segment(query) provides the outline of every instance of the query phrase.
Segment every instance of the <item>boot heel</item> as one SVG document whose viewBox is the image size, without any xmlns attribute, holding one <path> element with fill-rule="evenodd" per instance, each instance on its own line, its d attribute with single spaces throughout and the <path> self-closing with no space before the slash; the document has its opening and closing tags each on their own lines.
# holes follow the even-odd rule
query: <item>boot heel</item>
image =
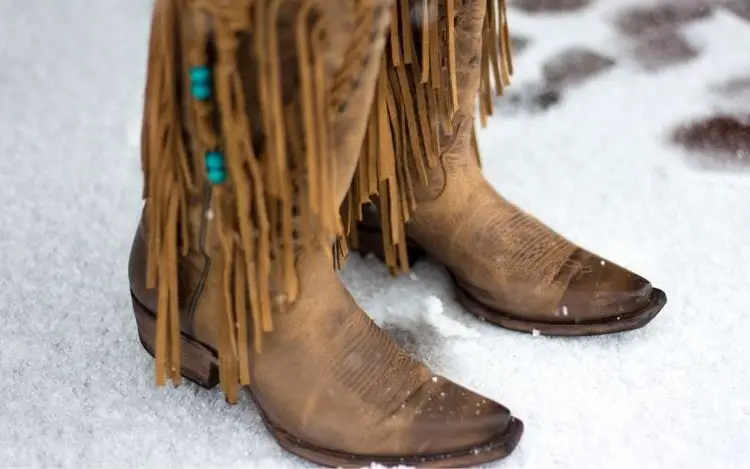
<svg viewBox="0 0 750 469">
<path fill-rule="evenodd" d="M 206 389 L 213 389 L 219 383 L 218 362 L 215 351 L 184 334 L 181 334 L 181 375 L 186 379 Z M 131 294 L 132 301 L 140 340 L 147 353 L 153 357 L 155 353 L 156 333 L 156 315 L 144 306 Z"/>
<path fill-rule="evenodd" d="M 382 261 L 385 261 L 385 254 L 383 246 L 383 239 L 379 229 L 368 227 L 360 223 L 357 228 L 359 245 L 357 249 L 351 249 L 359 253 L 363 256 L 372 254 Z M 417 261 L 427 256 L 426 251 L 412 242 L 407 240 L 407 250 L 409 267 L 411 268 Z"/>
</svg>

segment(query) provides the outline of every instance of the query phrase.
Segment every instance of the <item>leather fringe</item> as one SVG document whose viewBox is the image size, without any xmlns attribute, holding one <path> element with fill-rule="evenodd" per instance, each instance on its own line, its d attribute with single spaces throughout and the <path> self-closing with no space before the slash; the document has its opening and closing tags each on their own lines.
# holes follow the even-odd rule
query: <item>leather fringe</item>
<svg viewBox="0 0 750 469">
<path fill-rule="evenodd" d="M 252 327 L 254 347 L 261 350 L 263 333 L 273 329 L 272 312 L 294 302 L 299 290 L 294 253 L 300 242 L 329 245 L 331 239 L 343 233 L 331 185 L 335 174 L 334 161 L 328 151 L 330 99 L 323 66 L 323 38 L 325 16 L 307 0 L 294 0 L 303 6 L 297 12 L 295 31 L 300 78 L 299 85 L 300 107 L 294 109 L 283 103 L 277 29 L 280 8 L 287 0 L 236 0 L 221 2 L 206 0 L 157 0 L 154 12 L 149 52 L 142 141 L 142 160 L 148 235 L 148 287 L 158 289 L 156 361 L 156 383 L 163 386 L 167 379 L 180 383 L 180 334 L 177 271 L 178 255 L 186 255 L 189 246 L 187 197 L 210 192 L 209 223 L 221 245 L 221 255 L 212 257 L 212 265 L 222 271 L 223 304 L 216 307 L 221 386 L 229 403 L 237 401 L 238 385 L 249 385 L 249 331 Z M 238 40 L 244 34 L 250 34 L 260 105 L 262 123 L 250 122 L 245 97 L 248 91 L 238 69 Z M 205 66 L 211 73 L 211 97 L 202 101 L 188 94 L 190 67 Z M 227 177 L 224 182 L 209 184 L 203 159 L 210 152 L 222 153 Z M 306 172 L 305 196 L 296 197 L 292 173 Z M 252 124 L 262 127 L 263 143 L 253 142 Z M 291 145 L 298 138 L 307 143 L 304 147 Z"/>
<path fill-rule="evenodd" d="M 455 18 L 456 2 L 485 1 L 487 5 L 482 32 L 481 73 L 479 96 L 481 122 L 484 127 L 493 110 L 493 94 L 501 95 L 513 72 L 505 0 L 396 0 L 393 7 L 388 49 L 384 55 L 381 74 L 359 163 L 349 193 L 341 209 L 347 238 L 338 241 L 341 246 L 347 241 L 356 249 L 358 243 L 356 237 L 358 222 L 362 221 L 362 205 L 372 202 L 378 206 L 386 263 L 393 274 L 408 271 L 405 227 L 416 207 L 413 174 L 421 181 L 427 181 L 427 170 L 439 164 L 441 135 L 449 136 L 453 131 L 453 119 L 458 109 L 458 89 L 456 63 L 456 38 L 455 23 L 444 18 Z"/>
</svg>

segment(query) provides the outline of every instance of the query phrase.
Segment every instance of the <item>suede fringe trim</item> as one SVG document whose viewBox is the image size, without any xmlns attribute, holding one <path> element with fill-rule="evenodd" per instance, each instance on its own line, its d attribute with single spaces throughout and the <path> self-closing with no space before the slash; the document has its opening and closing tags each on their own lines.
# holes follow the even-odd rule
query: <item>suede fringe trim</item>
<svg viewBox="0 0 750 469">
<path fill-rule="evenodd" d="M 455 18 L 456 2 L 471 0 L 396 0 L 393 7 L 388 49 L 384 55 L 380 77 L 360 160 L 348 195 L 341 209 L 348 242 L 357 249 L 357 223 L 362 221 L 362 206 L 373 201 L 378 207 L 383 240 L 385 261 L 393 274 L 408 271 L 405 226 L 416 207 L 413 174 L 421 181 L 427 181 L 427 169 L 439 165 L 441 136 L 453 133 L 453 119 L 458 109 L 458 95 L 455 23 L 444 18 Z M 501 95 L 513 72 L 505 0 L 472 0 L 486 2 L 486 11 L 482 30 L 481 75 L 479 91 L 480 116 L 483 127 L 493 111 L 493 94 Z M 338 245 L 343 246 L 347 240 L 340 239 Z M 479 157 L 474 139 L 475 154 Z"/>
<path fill-rule="evenodd" d="M 210 193 L 207 217 L 209 237 L 218 241 L 220 254 L 211 256 L 212 265 L 221 270 L 222 304 L 215 307 L 221 385 L 228 402 L 237 402 L 238 386 L 250 383 L 248 343 L 251 329 L 255 348 L 261 350 L 263 333 L 273 329 L 272 312 L 294 301 L 299 289 L 295 265 L 295 243 L 318 243 L 325 246 L 343 233 L 331 185 L 335 169 L 328 151 L 330 99 L 323 66 L 323 37 L 325 16 L 305 0 L 296 15 L 295 30 L 300 79 L 300 113 L 283 103 L 277 29 L 280 9 L 287 0 L 236 0 L 221 2 L 206 0 L 157 0 L 154 12 L 149 53 L 142 140 L 142 159 L 148 235 L 148 287 L 158 289 L 156 364 L 156 383 L 163 386 L 167 379 L 180 383 L 180 335 L 177 266 L 178 256 L 188 254 L 188 198 Z M 261 123 L 251 122 L 246 107 L 247 80 L 242 79 L 237 61 L 239 37 L 250 35 L 257 95 L 260 99 Z M 211 70 L 210 99 L 198 99 L 190 94 L 189 71 L 197 65 Z M 210 184 L 206 177 L 209 151 L 223 155 L 226 179 Z M 306 196 L 295 197 L 292 173 L 307 172 Z M 250 133 L 253 124 L 262 128 L 263 143 L 259 146 Z M 304 147 L 287 144 L 298 139 L 307 143 Z"/>
</svg>

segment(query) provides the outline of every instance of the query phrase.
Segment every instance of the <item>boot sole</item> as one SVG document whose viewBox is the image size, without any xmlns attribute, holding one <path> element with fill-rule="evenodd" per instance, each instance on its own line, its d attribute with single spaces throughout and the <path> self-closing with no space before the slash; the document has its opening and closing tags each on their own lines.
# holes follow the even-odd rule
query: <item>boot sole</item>
<svg viewBox="0 0 750 469">
<path fill-rule="evenodd" d="M 648 303 L 640 310 L 615 317 L 568 323 L 543 322 L 530 320 L 508 313 L 488 307 L 475 298 L 457 282 L 455 275 L 448 269 L 456 290 L 458 302 L 471 313 L 491 323 L 510 330 L 526 333 L 537 333 L 549 336 L 565 336 L 569 337 L 601 335 L 625 332 L 635 330 L 643 327 L 650 323 L 666 304 L 667 298 L 664 291 L 654 288 Z M 360 224 L 358 228 L 359 246 L 356 251 L 363 255 L 372 254 L 382 260 L 385 259 L 380 231 Z M 407 240 L 407 247 L 410 268 L 418 260 L 429 254 L 412 240 Z"/>
<path fill-rule="evenodd" d="M 403 465 L 415 467 L 446 468 L 470 467 L 505 458 L 513 451 L 518 444 L 524 431 L 523 421 L 512 417 L 504 431 L 485 444 L 453 452 L 437 454 L 427 454 L 409 457 L 389 456 L 368 456 L 329 450 L 301 440 L 272 423 L 264 413 L 252 394 L 251 390 L 247 388 L 248 393 L 254 401 L 265 426 L 282 448 L 300 457 L 320 465 L 331 467 L 359 468 L 374 463 L 386 466 L 396 466 Z M 182 333 L 181 338 L 181 375 L 186 379 L 206 389 L 212 389 L 219 384 L 218 354 L 214 349 Z M 156 315 L 137 300 L 131 291 L 131 297 L 141 344 L 151 357 L 155 356 L 154 347 L 156 336 Z"/>
<path fill-rule="evenodd" d="M 471 312 L 482 319 L 504 328 L 515 331 L 550 336 L 565 336 L 569 337 L 603 335 L 630 331 L 645 327 L 663 308 L 667 300 L 666 295 L 662 290 L 653 289 L 649 302 L 644 308 L 636 312 L 621 315 L 614 318 L 606 318 L 599 320 L 583 321 L 575 323 L 556 323 L 525 320 L 487 307 L 472 297 L 470 293 L 457 285 L 458 301 Z"/>
</svg>

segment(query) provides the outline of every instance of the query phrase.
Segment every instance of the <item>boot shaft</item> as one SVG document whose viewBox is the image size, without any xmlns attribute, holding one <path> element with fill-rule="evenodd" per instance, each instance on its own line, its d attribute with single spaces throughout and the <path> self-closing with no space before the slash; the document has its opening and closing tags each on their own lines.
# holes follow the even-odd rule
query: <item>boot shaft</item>
<svg viewBox="0 0 750 469">
<path fill-rule="evenodd" d="M 330 250 L 331 241 L 342 232 L 338 212 L 344 181 L 354 168 L 355 150 L 360 144 L 388 18 L 387 0 L 308 0 L 203 2 L 196 0 L 159 0 L 154 8 L 150 46 L 142 138 L 142 158 L 145 181 L 144 222 L 134 243 L 133 260 L 146 266 L 132 269 L 134 289 L 157 303 L 157 382 L 163 382 L 167 371 L 172 380 L 179 380 L 179 355 L 175 346 L 180 330 L 187 330 L 218 349 L 221 363 L 221 380 L 230 401 L 235 397 L 234 383 L 249 381 L 246 347 L 251 333 L 256 347 L 261 347 L 262 333 L 273 329 L 272 312 L 289 307 L 300 293 L 295 261 L 297 253 L 307 246 Z"/>
<path fill-rule="evenodd" d="M 483 121 L 492 111 L 493 89 L 500 93 L 509 80 L 512 70 L 504 0 L 397 0 L 393 6 L 390 34 L 374 105 L 359 164 L 342 212 L 350 241 L 356 250 L 358 244 L 356 226 L 364 217 L 362 206 L 374 201 L 378 208 L 386 261 L 393 273 L 408 270 L 405 225 L 413 216 L 420 201 L 436 199 L 444 187 L 446 154 L 469 155 L 470 159 L 461 163 L 478 167 L 478 156 L 472 123 L 465 125 L 467 119 L 471 122 L 478 95 Z"/>
</svg>

